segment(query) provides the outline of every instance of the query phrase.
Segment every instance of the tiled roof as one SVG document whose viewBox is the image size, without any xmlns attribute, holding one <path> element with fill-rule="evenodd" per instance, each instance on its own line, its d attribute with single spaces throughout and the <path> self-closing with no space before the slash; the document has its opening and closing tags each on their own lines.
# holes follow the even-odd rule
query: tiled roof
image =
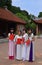
<svg viewBox="0 0 42 65">
<path fill-rule="evenodd" d="M 33 22 L 42 24 L 42 19 L 37 19 L 39 20 L 35 19 L 33 20 L 35 21 Z"/>
<path fill-rule="evenodd" d="M 26 24 L 26 22 L 25 21 L 18 17 L 10 11 L 8 9 L 0 8 L 0 19 L 4 19 L 10 21 L 11 21 L 22 24 Z"/>
</svg>

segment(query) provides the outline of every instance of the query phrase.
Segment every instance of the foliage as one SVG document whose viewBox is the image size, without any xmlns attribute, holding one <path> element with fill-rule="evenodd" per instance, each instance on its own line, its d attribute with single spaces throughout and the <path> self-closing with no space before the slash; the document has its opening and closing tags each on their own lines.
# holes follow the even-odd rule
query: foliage
<svg viewBox="0 0 42 65">
<path fill-rule="evenodd" d="M 36 28 L 36 24 L 35 23 L 31 23 L 31 27 L 34 31 Z"/>
<path fill-rule="evenodd" d="M 0 0 L 0 7 L 3 7 L 5 4 L 6 3 L 5 0 Z"/>
<path fill-rule="evenodd" d="M 11 7 L 9 10 L 15 14 L 21 12 L 20 7 L 12 6 Z"/>
<path fill-rule="evenodd" d="M 38 17 L 42 17 L 42 12 L 39 12 L 39 13 Z"/>
<path fill-rule="evenodd" d="M 10 8 L 11 6 L 12 0 L 0 0 L 0 7 L 8 6 L 6 7 Z"/>
<path fill-rule="evenodd" d="M 28 22 L 28 20 L 27 16 L 25 16 L 21 13 L 16 13 L 16 15 L 27 22 Z"/>
</svg>

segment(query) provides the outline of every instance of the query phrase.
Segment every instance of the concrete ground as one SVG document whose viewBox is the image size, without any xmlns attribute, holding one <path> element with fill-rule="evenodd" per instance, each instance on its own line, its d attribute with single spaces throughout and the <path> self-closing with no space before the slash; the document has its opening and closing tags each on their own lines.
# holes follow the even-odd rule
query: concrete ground
<svg viewBox="0 0 42 65">
<path fill-rule="evenodd" d="M 11 60 L 8 59 L 8 43 L 4 42 L 0 42 L 0 65 L 42 65 L 42 39 L 37 39 L 36 37 L 35 42 L 35 61 L 33 62 L 32 63 L 27 61 L 23 62 L 23 61 Z"/>
</svg>

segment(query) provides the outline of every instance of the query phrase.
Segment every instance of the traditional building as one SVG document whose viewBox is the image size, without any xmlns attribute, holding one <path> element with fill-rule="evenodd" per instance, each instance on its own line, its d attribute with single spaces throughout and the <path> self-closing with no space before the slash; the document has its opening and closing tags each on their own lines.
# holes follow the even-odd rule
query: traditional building
<svg viewBox="0 0 42 65">
<path fill-rule="evenodd" d="M 32 20 L 35 22 L 36 26 L 36 34 L 42 34 L 42 18 L 40 18 Z"/>
<path fill-rule="evenodd" d="M 14 28 L 15 31 L 20 30 L 18 29 L 22 30 L 23 29 L 25 24 L 26 24 L 26 22 L 18 17 L 10 11 L 8 9 L 4 8 L 0 8 L 0 35 L 3 35 L 3 33 L 9 34 L 8 33 L 10 29 L 10 28 Z"/>
</svg>

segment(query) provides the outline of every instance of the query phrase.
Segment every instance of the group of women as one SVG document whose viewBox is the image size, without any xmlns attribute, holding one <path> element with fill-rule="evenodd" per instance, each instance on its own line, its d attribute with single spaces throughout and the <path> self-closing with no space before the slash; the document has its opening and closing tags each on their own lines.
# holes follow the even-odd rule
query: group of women
<svg viewBox="0 0 42 65">
<path fill-rule="evenodd" d="M 13 33 L 14 31 L 15 30 L 11 29 L 9 35 L 8 33 L 9 43 L 9 54 L 8 52 L 9 56 L 9 59 L 13 60 L 14 59 L 21 60 L 25 61 L 26 60 L 30 62 L 33 62 L 35 60 L 34 55 L 34 36 L 31 30 L 32 29 L 27 30 L 28 33 L 26 33 L 25 29 L 23 29 L 22 33 L 19 29 L 16 35 Z"/>
</svg>

